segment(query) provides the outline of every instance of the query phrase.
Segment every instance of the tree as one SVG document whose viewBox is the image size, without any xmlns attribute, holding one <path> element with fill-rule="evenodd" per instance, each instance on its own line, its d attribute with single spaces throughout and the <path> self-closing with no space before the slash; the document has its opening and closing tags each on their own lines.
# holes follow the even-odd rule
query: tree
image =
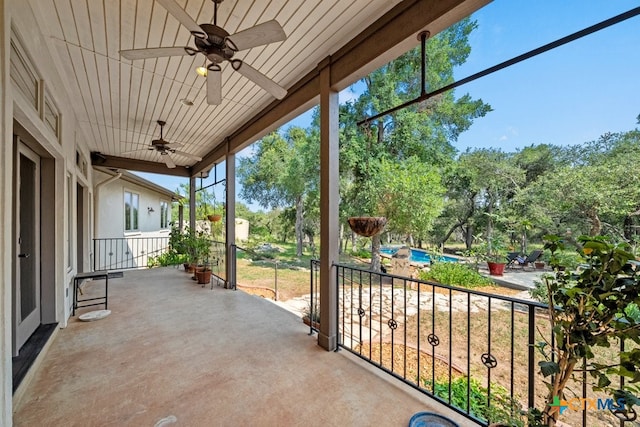
<svg viewBox="0 0 640 427">
<path fill-rule="evenodd" d="M 379 164 L 376 186 L 380 205 L 377 210 L 389 219 L 387 230 L 408 237 L 425 238 L 431 229 L 435 219 L 441 212 L 443 205 L 443 197 L 445 190 L 442 185 L 438 169 L 421 162 L 416 156 L 399 162 L 395 162 L 387 159 L 382 159 Z"/>
<path fill-rule="evenodd" d="M 348 103 L 341 108 L 341 169 L 345 183 L 341 184 L 343 200 L 342 208 L 344 216 L 376 215 L 380 214 L 377 198 L 378 168 L 382 161 L 400 162 L 414 157 L 420 161 L 434 168 L 444 168 L 452 162 L 455 152 L 452 144 L 461 132 L 469 128 L 475 118 L 483 116 L 492 109 L 480 100 L 473 100 L 468 94 L 456 99 L 453 90 L 422 103 L 392 113 L 376 120 L 364 131 L 356 126 L 356 122 L 367 116 L 373 115 L 414 98 L 420 94 L 421 51 L 417 48 L 383 66 L 363 79 L 367 89 L 354 102 Z M 475 22 L 466 19 L 456 24 L 427 41 L 428 68 L 427 79 L 428 87 L 434 89 L 453 82 L 453 68 L 465 62 L 470 50 L 467 37 L 476 26 Z M 374 250 L 379 244 L 379 237 L 374 235 L 373 242 Z M 372 264 L 376 265 L 379 254 L 374 251 Z"/>
<path fill-rule="evenodd" d="M 269 134 L 256 144 L 253 156 L 240 159 L 238 170 L 238 178 L 242 188 L 240 196 L 251 203 L 255 201 L 265 208 L 285 208 L 293 206 L 295 210 L 295 229 L 297 256 L 302 256 L 303 238 L 304 202 L 307 191 L 317 179 L 312 176 L 315 169 L 309 162 L 319 163 L 319 159 L 315 159 L 307 153 L 312 150 L 314 140 L 308 135 L 306 130 L 298 127 L 290 127 L 283 136 L 276 132 Z"/>
<path fill-rule="evenodd" d="M 201 191 L 196 191 L 195 195 L 196 197 L 195 203 L 196 211 L 196 220 L 205 220 L 208 213 L 212 213 L 215 207 L 219 212 L 222 208 L 222 204 L 216 204 L 215 202 L 213 193 L 205 190 Z M 190 218 L 189 191 L 189 184 L 182 183 L 174 192 L 182 197 L 178 203 L 184 207 L 183 214 L 186 219 Z M 178 219 L 178 209 L 172 209 L 172 222 L 177 223 Z"/>
<path fill-rule="evenodd" d="M 608 233 L 622 237 L 624 225 L 629 216 L 640 208 L 640 189 L 637 184 L 640 180 L 640 172 L 637 167 L 640 157 L 640 132 L 635 130 L 623 133 L 607 133 L 597 140 L 566 149 L 573 159 L 572 163 L 561 167 L 549 173 L 532 185 L 528 194 L 522 196 L 523 202 L 537 207 L 541 221 L 545 221 L 548 233 L 564 232 L 568 227 L 575 234 L 601 235 L 606 226 Z"/>
<path fill-rule="evenodd" d="M 447 180 L 449 191 L 449 202 L 444 214 L 448 215 L 449 228 L 443 237 L 443 244 L 457 227 L 463 230 L 467 249 L 471 249 L 474 235 L 478 234 L 476 228 L 484 227 L 485 240 L 489 242 L 493 240 L 495 220 L 499 218 L 506 220 L 506 208 L 525 181 L 525 171 L 517 166 L 509 155 L 499 150 L 493 149 L 468 150 L 459 157 L 455 168 Z"/>
</svg>

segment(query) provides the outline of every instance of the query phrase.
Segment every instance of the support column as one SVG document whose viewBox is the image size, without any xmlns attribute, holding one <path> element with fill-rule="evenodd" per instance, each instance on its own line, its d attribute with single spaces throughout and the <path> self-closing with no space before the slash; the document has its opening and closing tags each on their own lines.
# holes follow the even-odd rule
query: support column
<svg viewBox="0 0 640 427">
<path fill-rule="evenodd" d="M 333 264 L 339 260 L 339 240 L 338 235 L 339 225 L 339 113 L 338 92 L 330 87 L 331 69 L 331 57 L 319 64 L 320 76 L 320 221 L 320 328 L 318 336 L 318 345 L 329 351 L 337 349 L 337 286 L 336 275 Z"/>
<path fill-rule="evenodd" d="M 195 233 L 196 227 L 196 177 L 191 175 L 189 182 L 189 226 L 192 233 Z"/>
<path fill-rule="evenodd" d="M 236 268 L 235 235 L 235 205 L 236 201 L 235 178 L 235 154 L 228 151 L 225 159 L 226 171 L 226 198 L 225 202 L 226 210 L 225 221 L 226 233 L 226 255 L 225 259 L 226 277 L 227 282 L 225 286 L 229 289 L 235 289 L 236 285 Z"/>
</svg>

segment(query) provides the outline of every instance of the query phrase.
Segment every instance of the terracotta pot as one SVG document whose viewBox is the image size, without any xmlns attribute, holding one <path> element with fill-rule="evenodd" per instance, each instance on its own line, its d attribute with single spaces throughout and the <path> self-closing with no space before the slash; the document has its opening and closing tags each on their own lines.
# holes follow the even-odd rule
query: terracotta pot
<svg viewBox="0 0 640 427">
<path fill-rule="evenodd" d="M 208 218 L 210 222 L 217 222 L 221 220 L 222 219 L 222 215 L 218 214 L 211 214 L 213 215 L 208 215 Z"/>
<path fill-rule="evenodd" d="M 196 271 L 196 273 L 198 284 L 205 284 L 209 283 L 211 279 L 212 271 L 210 270 L 206 270 L 203 268 L 202 270 Z"/>
<path fill-rule="evenodd" d="M 383 229 L 387 222 L 387 218 L 383 217 L 352 217 L 348 219 L 349 225 L 353 232 L 359 235 L 366 237 L 371 237 L 376 235 L 380 233 Z"/>
<path fill-rule="evenodd" d="M 197 280 L 197 274 L 198 272 L 203 270 L 204 268 L 204 266 L 195 264 L 191 264 L 192 269 L 190 270 L 193 274 L 194 275 L 190 278 L 193 280 Z"/>
<path fill-rule="evenodd" d="M 487 262 L 490 276 L 491 275 L 497 276 L 501 276 L 503 275 L 506 264 L 504 263 L 491 262 Z"/>
</svg>

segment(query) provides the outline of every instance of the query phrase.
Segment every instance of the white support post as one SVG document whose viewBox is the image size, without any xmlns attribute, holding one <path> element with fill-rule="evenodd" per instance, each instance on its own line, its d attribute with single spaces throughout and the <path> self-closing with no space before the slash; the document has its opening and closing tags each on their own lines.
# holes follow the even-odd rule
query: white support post
<svg viewBox="0 0 640 427">
<path fill-rule="evenodd" d="M 320 261 L 320 330 L 318 336 L 318 344 L 326 350 L 331 351 L 337 349 L 337 286 L 335 269 L 332 265 L 339 260 L 339 131 L 339 113 L 338 92 L 330 87 L 331 69 L 331 59 L 328 58 L 319 65 L 320 75 L 320 133 L 321 137 L 320 158 L 320 236 L 321 240 Z"/>
<path fill-rule="evenodd" d="M 189 226 L 192 233 L 195 233 L 196 229 L 196 176 L 191 176 L 189 180 Z"/>
</svg>

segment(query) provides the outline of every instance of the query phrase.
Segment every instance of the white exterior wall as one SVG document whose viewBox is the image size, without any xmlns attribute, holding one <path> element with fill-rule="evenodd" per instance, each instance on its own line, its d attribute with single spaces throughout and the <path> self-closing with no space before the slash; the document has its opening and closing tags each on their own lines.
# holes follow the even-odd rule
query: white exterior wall
<svg viewBox="0 0 640 427">
<path fill-rule="evenodd" d="M 171 198 L 167 195 L 129 181 L 124 177 L 115 179 L 110 175 L 94 170 L 94 203 L 96 211 L 95 220 L 95 235 L 97 240 L 93 242 L 91 258 L 94 270 L 136 268 L 148 266 L 149 257 L 155 257 L 167 250 L 171 216 Z M 138 230 L 125 231 L 125 207 L 124 197 L 126 191 L 138 195 Z M 161 202 L 167 203 L 167 224 L 166 228 L 161 228 Z"/>
<path fill-rule="evenodd" d="M 96 205 L 98 210 L 96 214 L 96 238 L 107 238 L 124 237 L 137 235 L 143 237 L 167 236 L 170 230 L 169 225 L 164 230 L 160 228 L 161 202 L 166 202 L 168 206 L 168 221 L 171 222 L 171 199 L 165 195 L 151 190 L 121 178 L 98 188 L 96 195 Z M 138 230 L 125 232 L 124 195 L 125 191 L 138 194 L 139 198 Z M 94 171 L 94 182 L 96 187 L 111 176 L 99 171 Z M 153 212 L 149 212 L 148 207 L 153 208 Z"/>
</svg>

